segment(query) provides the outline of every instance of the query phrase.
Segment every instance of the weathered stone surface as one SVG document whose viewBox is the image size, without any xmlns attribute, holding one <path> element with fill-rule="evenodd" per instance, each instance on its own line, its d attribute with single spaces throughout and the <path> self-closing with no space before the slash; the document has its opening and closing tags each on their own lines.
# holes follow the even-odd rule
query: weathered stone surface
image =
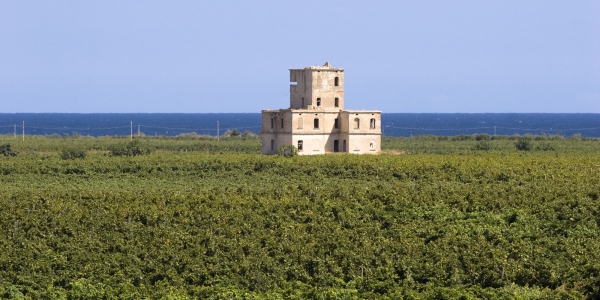
<svg viewBox="0 0 600 300">
<path fill-rule="evenodd" d="M 331 152 L 343 152 L 361 154 L 374 154 L 380 152 L 381 130 L 381 112 L 373 110 L 365 111 L 353 111 L 343 110 L 344 104 L 344 70 L 340 68 L 335 68 L 327 63 L 323 66 L 317 67 L 307 67 L 303 69 L 290 69 L 290 81 L 297 83 L 290 86 L 290 108 L 277 110 L 262 110 L 262 154 L 275 154 L 279 146 L 289 144 L 299 147 L 301 155 L 321 154 Z"/>
</svg>

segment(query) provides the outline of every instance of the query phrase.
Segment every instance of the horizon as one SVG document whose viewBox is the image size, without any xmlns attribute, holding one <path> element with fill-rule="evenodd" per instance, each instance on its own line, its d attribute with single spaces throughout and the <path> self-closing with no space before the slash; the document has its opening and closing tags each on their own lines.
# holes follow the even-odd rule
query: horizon
<svg viewBox="0 0 600 300">
<path fill-rule="evenodd" d="M 256 133 L 261 131 L 261 113 L 8 113 L 0 113 L 0 134 L 12 134 L 21 133 L 25 127 L 25 133 L 35 135 L 60 134 L 77 132 L 83 135 L 103 136 L 108 135 L 128 135 L 135 129 L 150 135 L 163 135 L 172 136 L 192 132 L 202 134 L 217 135 L 220 127 L 221 132 L 231 129 L 250 130 Z M 524 134 L 558 134 L 571 135 L 579 133 L 586 137 L 600 137 L 600 118 L 598 113 L 382 113 L 382 131 L 387 136 L 401 136 L 424 135 L 453 136 L 463 134 L 478 134 L 482 133 L 503 135 Z"/>
<path fill-rule="evenodd" d="M 9 113 L 5 112 L 0 112 L 0 115 L 7 114 L 256 114 L 260 116 L 261 112 L 193 112 L 82 112 L 84 113 L 76 112 L 13 112 Z M 381 114 L 556 114 L 554 115 L 563 114 L 569 115 L 580 114 L 600 114 L 600 113 L 596 112 L 569 112 L 565 113 L 561 112 L 549 112 L 551 113 L 543 112 L 383 112 L 382 110 Z"/>
<path fill-rule="evenodd" d="M 181 113 L 258 113 L 263 109 L 285 107 L 289 104 L 289 70 L 330 62 L 332 66 L 345 69 L 345 107 L 350 110 L 368 109 L 391 113 L 600 113 L 600 2 L 588 0 L 571 3 L 556 1 L 516 1 L 482 2 L 471 0 L 420 3 L 387 1 L 374 5 L 356 1 L 340 2 L 311 0 L 300 3 L 261 1 L 249 3 L 207 3 L 183 0 L 170 2 L 110 1 L 95 3 L 69 1 L 50 3 L 41 1 L 0 3 L 0 36 L 5 46 L 0 48 L 0 113 Z"/>
</svg>

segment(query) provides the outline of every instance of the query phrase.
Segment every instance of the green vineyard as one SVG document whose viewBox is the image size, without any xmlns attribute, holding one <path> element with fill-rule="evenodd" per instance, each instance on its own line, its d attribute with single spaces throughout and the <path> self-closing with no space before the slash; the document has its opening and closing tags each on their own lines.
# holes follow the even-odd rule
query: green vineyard
<svg viewBox="0 0 600 300">
<path fill-rule="evenodd" d="M 132 142 L 124 138 L 111 138 L 26 136 L 24 141 L 8 136 L 0 137 L 0 250 L 0 297 L 18 299 L 255 299 L 466 299 L 489 298 L 514 299 L 600 299 L 600 140 L 553 136 L 516 137 L 476 135 L 453 137 L 384 138 L 381 156 L 338 154 L 286 157 L 261 155 L 259 138 L 226 138 L 219 142 L 209 137 L 141 138 Z"/>
</svg>

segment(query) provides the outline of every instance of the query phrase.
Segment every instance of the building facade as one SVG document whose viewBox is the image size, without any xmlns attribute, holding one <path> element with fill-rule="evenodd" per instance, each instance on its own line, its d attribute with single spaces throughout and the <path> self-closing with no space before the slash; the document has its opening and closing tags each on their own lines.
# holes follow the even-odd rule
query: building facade
<svg viewBox="0 0 600 300">
<path fill-rule="evenodd" d="M 300 155 L 323 154 L 333 152 L 342 152 L 360 154 L 375 154 L 380 151 L 381 133 L 381 112 L 373 110 L 344 110 L 344 70 L 340 68 L 335 68 L 327 63 L 322 66 L 313 66 L 302 69 L 290 69 L 290 107 L 286 109 L 272 110 L 262 110 L 262 154 L 276 154 L 281 145 L 293 145 L 297 147 Z"/>
</svg>

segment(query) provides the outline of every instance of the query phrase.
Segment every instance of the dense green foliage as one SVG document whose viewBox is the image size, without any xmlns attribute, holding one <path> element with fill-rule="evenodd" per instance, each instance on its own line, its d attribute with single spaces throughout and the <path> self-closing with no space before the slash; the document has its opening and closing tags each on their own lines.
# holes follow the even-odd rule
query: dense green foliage
<svg viewBox="0 0 600 300">
<path fill-rule="evenodd" d="M 522 151 L 528 151 L 532 149 L 532 144 L 530 140 L 525 138 L 519 138 L 515 144 L 516 149 Z"/>
<path fill-rule="evenodd" d="M 5 156 L 15 156 L 19 153 L 12 151 L 12 147 L 11 144 L 7 143 L 7 144 L 0 145 L 0 155 Z"/>
<path fill-rule="evenodd" d="M 86 157 L 88 152 L 84 149 L 80 148 L 66 148 L 61 150 L 61 154 L 60 155 L 61 159 L 65 160 L 72 159 L 82 159 Z"/>
<path fill-rule="evenodd" d="M 278 147 L 278 155 L 285 157 L 292 157 L 297 156 L 299 152 L 297 148 L 293 145 L 281 145 L 283 146 Z"/>
<path fill-rule="evenodd" d="M 482 154 L 482 150 L 498 155 L 517 154 L 525 154 L 516 149 L 516 143 L 520 140 L 527 140 L 531 146 L 531 152 L 548 151 L 558 155 L 564 155 L 568 154 L 577 155 L 583 153 L 600 153 L 600 144 L 598 139 L 586 138 L 582 138 L 578 135 L 574 135 L 570 137 L 565 137 L 557 135 L 548 135 L 535 136 L 531 135 L 517 136 L 492 136 L 485 134 L 478 134 L 474 135 L 462 135 L 450 137 L 446 136 L 418 136 L 407 138 L 402 138 L 384 137 L 382 140 L 382 148 L 384 152 L 392 150 L 401 151 L 405 154 L 442 154 L 463 155 Z"/>
<path fill-rule="evenodd" d="M 600 298 L 600 144 L 598 140 L 530 138 L 531 151 L 517 151 L 514 138 L 483 139 L 470 136 L 460 139 L 431 137 L 385 138 L 383 156 L 334 155 L 284 157 L 260 155 L 260 139 L 233 137 L 219 141 L 197 138 L 144 138 L 141 142 L 153 152 L 135 156 L 112 156 L 110 148 L 130 142 L 119 138 L 72 138 L 26 137 L 25 143 L 2 136 L 0 144 L 9 142 L 21 153 L 13 157 L 0 157 L 0 296 L 11 298 L 204 298 L 440 298 Z M 84 159 L 62 160 L 59 152 L 66 147 L 80 147 L 89 153 Z"/>
<path fill-rule="evenodd" d="M 148 145 L 141 144 L 143 143 L 138 139 L 129 142 L 125 144 L 120 144 L 109 147 L 111 155 L 116 156 L 134 156 L 141 155 L 150 154 L 151 151 Z"/>
</svg>

